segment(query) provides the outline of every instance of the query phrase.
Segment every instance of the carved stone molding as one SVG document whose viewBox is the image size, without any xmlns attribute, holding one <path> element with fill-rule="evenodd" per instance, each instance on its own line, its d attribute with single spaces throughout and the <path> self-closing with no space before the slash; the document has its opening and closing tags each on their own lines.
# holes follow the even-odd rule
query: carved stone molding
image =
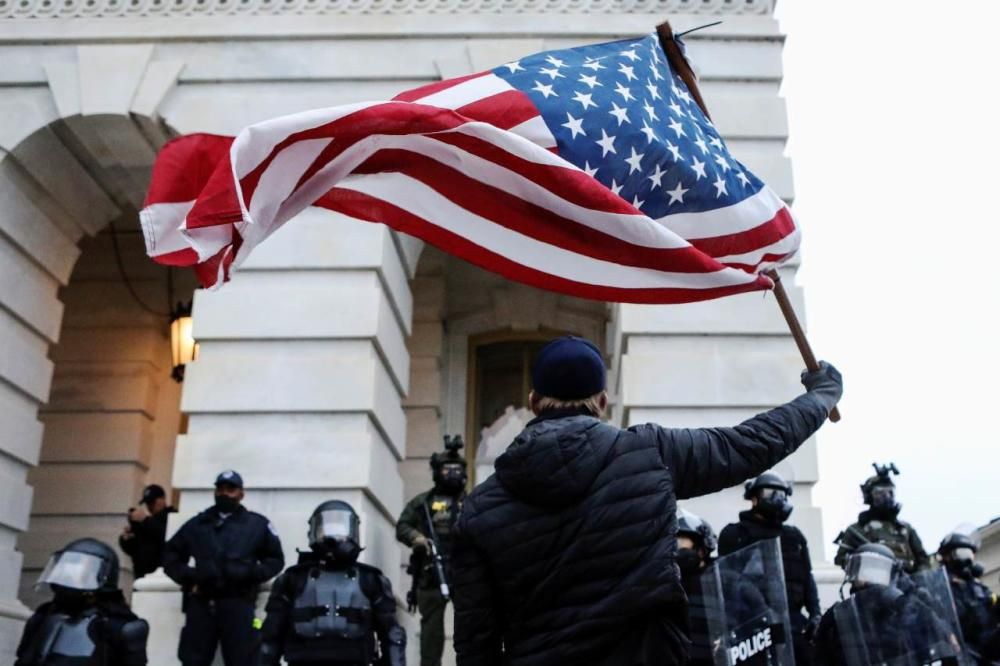
<svg viewBox="0 0 1000 666">
<path fill-rule="evenodd" d="M 773 11 L 774 0 L 0 0 L 0 19 L 155 17 L 242 15 L 331 15 L 466 14 L 643 14 L 768 15 Z"/>
</svg>

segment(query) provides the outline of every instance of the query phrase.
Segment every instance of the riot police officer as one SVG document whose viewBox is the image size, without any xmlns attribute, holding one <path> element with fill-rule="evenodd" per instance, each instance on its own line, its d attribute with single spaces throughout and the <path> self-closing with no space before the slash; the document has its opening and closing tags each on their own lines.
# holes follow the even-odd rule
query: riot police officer
<svg viewBox="0 0 1000 666">
<path fill-rule="evenodd" d="M 717 538 L 711 526 L 699 517 L 681 508 L 677 517 L 677 552 L 676 561 L 681 571 L 681 584 L 688 598 L 688 636 L 691 642 L 689 651 L 688 666 L 712 666 L 714 662 L 712 652 L 705 601 L 703 597 L 702 576 L 714 561 L 712 554 L 717 546 Z"/>
<path fill-rule="evenodd" d="M 883 544 L 890 548 L 906 573 L 912 573 L 930 566 L 930 560 L 915 529 L 908 523 L 897 518 L 902 506 L 895 497 L 895 485 L 891 475 L 898 475 L 899 471 L 894 464 L 880 465 L 872 463 L 876 473 L 861 485 L 864 502 L 870 508 L 859 514 L 858 521 L 842 532 L 835 541 L 840 546 L 835 557 L 835 563 L 844 568 L 847 556 L 852 550 L 868 542 Z"/>
<path fill-rule="evenodd" d="M 54 594 L 53 600 L 40 606 L 27 622 L 17 652 L 15 666 L 61 666 L 69 664 L 81 666 L 142 666 L 146 664 L 147 623 L 131 612 L 118 586 L 119 562 L 114 549 L 102 542 L 88 537 L 72 542 L 51 556 L 36 585 L 49 587 Z"/>
<path fill-rule="evenodd" d="M 378 568 L 356 562 L 360 553 L 359 518 L 351 506 L 344 501 L 332 500 L 319 504 L 309 519 L 309 543 L 311 552 L 300 552 L 299 561 L 276 579 L 266 606 L 267 614 L 262 631 L 259 666 L 277 666 L 283 656 L 290 666 L 367 666 L 374 663 L 380 666 L 405 666 L 405 633 L 395 618 L 396 605 L 390 582 Z M 376 643 L 380 649 L 380 657 L 376 651 Z"/>
<path fill-rule="evenodd" d="M 719 555 L 723 556 L 762 540 L 779 538 L 780 542 L 796 664 L 807 665 L 811 663 L 810 640 L 821 619 L 821 609 L 806 538 L 798 528 L 784 524 L 794 509 L 789 500 L 792 494 L 793 486 L 775 472 L 767 472 L 745 483 L 744 498 L 751 502 L 751 509 L 740 513 L 738 522 L 727 525 L 719 536 Z"/>
<path fill-rule="evenodd" d="M 443 653 L 445 636 L 444 625 L 445 609 L 447 602 L 447 563 L 451 552 L 453 532 L 464 500 L 467 481 L 467 463 L 459 453 L 463 444 L 460 436 L 445 436 L 445 453 L 435 453 L 430 460 L 434 484 L 431 490 L 417 495 L 406 505 L 397 523 L 396 536 L 399 541 L 413 549 L 409 570 L 414 576 L 415 600 L 421 616 L 421 666 L 440 666 Z"/>
<path fill-rule="evenodd" d="M 914 585 L 902 572 L 902 564 L 888 546 L 876 543 L 865 543 L 846 555 L 844 564 L 845 576 L 843 585 L 850 585 L 850 597 L 833 605 L 823 616 L 814 640 L 816 662 L 823 666 L 850 666 L 885 663 L 919 664 L 941 661 L 953 662 L 961 652 L 960 642 L 945 618 L 938 614 L 939 601 L 932 598 L 929 591 Z"/>
<path fill-rule="evenodd" d="M 938 550 L 938 555 L 948 574 L 956 610 L 964 639 L 969 650 L 982 664 L 997 659 L 998 655 L 992 653 L 998 637 L 997 596 L 978 580 L 983 568 L 975 560 L 979 543 L 970 535 L 953 531 L 943 539 Z"/>
<path fill-rule="evenodd" d="M 212 663 L 217 646 L 220 642 L 225 666 L 246 666 L 253 662 L 256 642 L 254 610 L 258 586 L 279 573 L 285 564 L 276 529 L 266 518 L 243 507 L 244 485 L 242 477 L 231 469 L 218 475 L 215 484 L 215 505 L 186 522 L 167 543 L 164 554 L 163 569 L 168 576 L 182 586 L 185 625 L 181 633 L 178 656 L 184 666 L 208 666 Z"/>
</svg>

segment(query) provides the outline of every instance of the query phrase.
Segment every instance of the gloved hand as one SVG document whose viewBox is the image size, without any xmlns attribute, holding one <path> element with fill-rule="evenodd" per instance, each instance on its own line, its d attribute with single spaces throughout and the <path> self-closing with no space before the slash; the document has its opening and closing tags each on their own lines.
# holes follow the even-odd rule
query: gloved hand
<svg viewBox="0 0 1000 666">
<path fill-rule="evenodd" d="M 803 635 L 807 641 L 812 642 L 814 639 L 819 626 L 821 619 L 819 615 L 813 615 L 808 620 L 803 630 Z"/>
<path fill-rule="evenodd" d="M 427 537 L 423 535 L 419 535 L 415 537 L 412 543 L 412 549 L 416 551 L 425 551 L 428 549 L 428 545 L 429 541 Z"/>
<path fill-rule="evenodd" d="M 841 375 L 835 367 L 824 361 L 819 361 L 819 370 L 811 371 L 803 371 L 801 378 L 802 383 L 811 395 L 819 399 L 829 414 L 839 401 L 843 392 L 843 384 Z"/>
</svg>

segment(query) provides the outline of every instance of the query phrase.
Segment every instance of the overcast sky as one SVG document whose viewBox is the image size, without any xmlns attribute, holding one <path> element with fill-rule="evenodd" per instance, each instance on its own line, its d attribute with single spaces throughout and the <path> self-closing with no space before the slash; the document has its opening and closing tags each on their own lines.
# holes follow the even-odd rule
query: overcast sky
<svg viewBox="0 0 1000 666">
<path fill-rule="evenodd" d="M 1000 242 L 1000 221 L 995 201 L 1000 187 L 996 157 L 1000 143 L 1000 2 L 985 0 L 956 3 L 885 0 L 778 0 L 777 14 L 786 37 L 784 92 L 789 113 L 790 139 L 787 151 L 793 162 L 796 196 L 795 211 L 805 232 L 798 283 L 805 287 L 810 338 L 816 353 L 841 368 L 846 381 L 841 424 L 827 424 L 819 436 L 821 481 L 816 491 L 829 541 L 861 508 L 858 483 L 871 473 L 870 462 L 895 461 L 903 474 L 897 480 L 904 518 L 916 526 L 929 550 L 935 549 L 942 536 L 960 522 L 984 523 L 1000 515 L 1000 457 L 997 421 L 1000 378 L 997 327 L 1000 312 L 996 258 Z"/>
</svg>

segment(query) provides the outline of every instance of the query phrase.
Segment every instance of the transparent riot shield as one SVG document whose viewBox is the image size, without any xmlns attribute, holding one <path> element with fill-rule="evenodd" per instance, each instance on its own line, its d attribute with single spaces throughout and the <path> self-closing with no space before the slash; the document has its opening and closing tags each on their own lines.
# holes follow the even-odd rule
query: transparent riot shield
<svg viewBox="0 0 1000 666">
<path fill-rule="evenodd" d="M 942 618 L 920 588 L 911 585 L 904 591 L 894 586 L 873 585 L 855 593 L 848 599 L 836 605 L 833 610 L 843 663 L 849 666 L 918 666 L 942 664 L 956 664 L 961 654 L 961 647 L 958 639 L 947 620 Z"/>
<path fill-rule="evenodd" d="M 720 558 L 703 576 L 701 580 L 714 663 L 718 666 L 794 666 L 794 654 L 779 540 L 775 538 L 757 543 Z"/>
<path fill-rule="evenodd" d="M 933 569 L 921 571 L 911 576 L 912 580 L 916 587 L 915 593 L 920 595 L 925 602 L 932 606 L 936 614 L 948 625 L 958 647 L 957 661 L 965 666 L 972 666 L 978 662 L 977 658 L 968 651 L 962 634 L 961 626 L 953 596 L 951 585 L 947 571 L 941 567 Z"/>
</svg>

